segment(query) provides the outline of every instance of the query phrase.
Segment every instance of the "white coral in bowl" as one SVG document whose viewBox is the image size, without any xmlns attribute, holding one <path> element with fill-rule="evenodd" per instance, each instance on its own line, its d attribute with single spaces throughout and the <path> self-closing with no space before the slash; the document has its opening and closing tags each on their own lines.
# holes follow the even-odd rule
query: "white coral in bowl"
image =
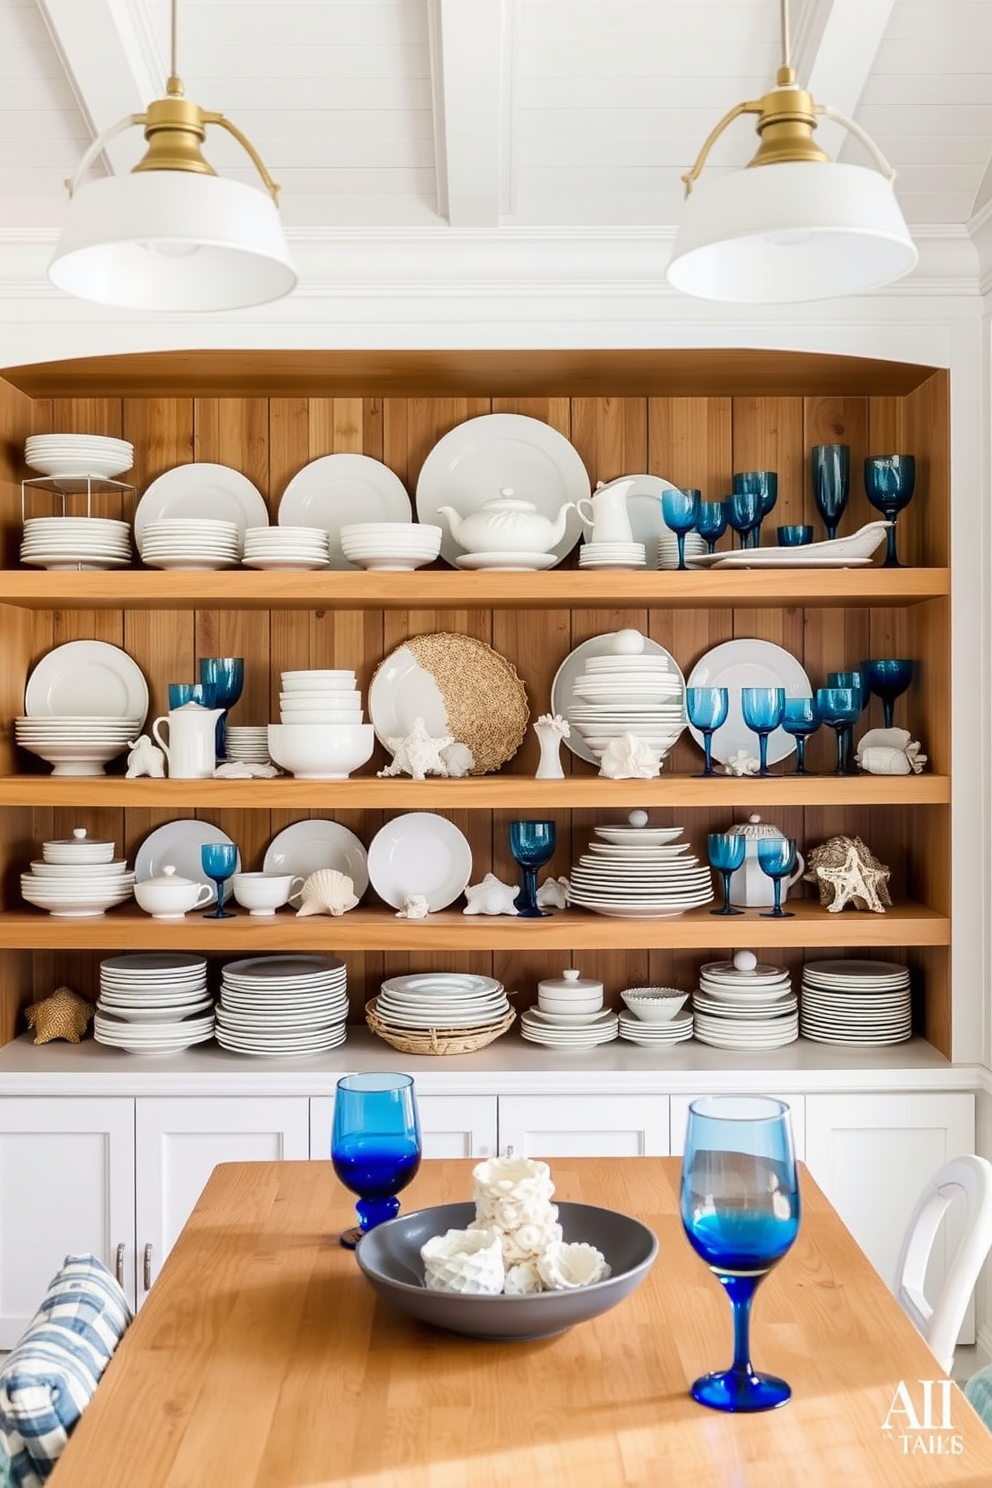
<svg viewBox="0 0 992 1488">
<path fill-rule="evenodd" d="M 493 1198 L 491 1194 L 483 1193 L 476 1196 L 476 1218 L 503 1230 L 513 1230 L 528 1224 L 542 1224 L 557 1219 L 557 1207 L 550 1203 L 550 1197 L 536 1194 L 529 1194 L 518 1197 L 507 1197 Z"/>
<path fill-rule="evenodd" d="M 497 1231 L 474 1227 L 469 1230 L 449 1230 L 443 1235 L 433 1237 L 420 1248 L 425 1268 L 425 1285 L 430 1290 L 468 1294 L 499 1295 L 503 1290 L 505 1275 L 501 1238 Z"/>
<path fill-rule="evenodd" d="M 548 1164 L 542 1161 L 521 1157 L 497 1157 L 488 1159 L 476 1165 L 472 1175 L 477 1189 L 483 1189 L 492 1193 L 506 1195 L 529 1189 L 533 1185 L 539 1183 L 542 1187 L 550 1184 L 550 1192 L 554 1192 Z"/>
<path fill-rule="evenodd" d="M 542 1292 L 544 1288 L 536 1259 L 530 1259 L 511 1266 L 506 1270 L 504 1290 L 506 1295 L 530 1295 Z"/>
<path fill-rule="evenodd" d="M 604 1280 L 610 1276 L 610 1268 L 603 1255 L 598 1249 L 586 1243 L 569 1243 L 559 1242 L 548 1245 L 538 1258 L 537 1269 L 546 1289 L 551 1290 L 573 1289 L 591 1285 Z"/>
</svg>

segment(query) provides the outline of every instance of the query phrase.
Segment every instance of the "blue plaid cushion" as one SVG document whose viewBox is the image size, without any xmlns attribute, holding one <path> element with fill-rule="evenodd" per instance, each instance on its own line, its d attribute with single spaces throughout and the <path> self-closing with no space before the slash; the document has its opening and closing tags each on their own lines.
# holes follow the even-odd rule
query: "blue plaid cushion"
<svg viewBox="0 0 992 1488">
<path fill-rule="evenodd" d="M 51 1473 L 78 1418 L 89 1401 L 132 1315 L 124 1293 L 112 1275 L 96 1256 L 70 1256 L 54 1278 L 33 1321 L 0 1370 L 0 1446 L 7 1455 L 13 1488 L 40 1488 Z"/>
</svg>

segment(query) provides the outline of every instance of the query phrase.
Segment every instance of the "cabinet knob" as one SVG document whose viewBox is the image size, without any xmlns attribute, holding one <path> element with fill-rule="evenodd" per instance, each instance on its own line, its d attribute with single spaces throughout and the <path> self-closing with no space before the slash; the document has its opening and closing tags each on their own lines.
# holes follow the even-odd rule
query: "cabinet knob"
<svg viewBox="0 0 992 1488">
<path fill-rule="evenodd" d="M 116 1246 L 115 1275 L 118 1283 L 123 1289 L 124 1285 L 124 1269 L 126 1249 L 125 1243 L 122 1242 Z"/>
<path fill-rule="evenodd" d="M 152 1243 L 147 1243 L 144 1248 L 143 1273 L 143 1285 L 146 1292 L 150 1290 L 152 1283 L 152 1270 L 153 1248 Z"/>
</svg>

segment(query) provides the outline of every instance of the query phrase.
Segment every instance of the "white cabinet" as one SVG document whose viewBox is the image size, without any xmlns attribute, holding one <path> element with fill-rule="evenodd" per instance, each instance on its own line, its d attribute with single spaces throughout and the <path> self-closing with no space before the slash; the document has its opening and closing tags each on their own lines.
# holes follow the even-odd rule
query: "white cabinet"
<svg viewBox="0 0 992 1488">
<path fill-rule="evenodd" d="M 700 1092 L 692 1095 L 671 1095 L 670 1100 L 670 1150 L 673 1155 L 681 1155 L 684 1150 L 689 1104 L 707 1092 Z M 794 1094 L 786 1095 L 770 1090 L 762 1092 L 780 1100 L 789 1107 L 795 1152 L 798 1159 L 803 1159 L 805 1155 L 805 1101 L 803 1096 Z"/>
<path fill-rule="evenodd" d="M 429 1158 L 483 1158 L 494 1155 L 497 1149 L 497 1105 L 495 1096 L 418 1095 L 417 1100 L 420 1114 L 423 1156 Z M 329 1158 L 334 1099 L 330 1096 L 310 1098 L 310 1157 L 316 1160 Z"/>
<path fill-rule="evenodd" d="M 663 1156 L 669 1153 L 669 1097 L 654 1095 L 591 1095 L 499 1096 L 499 1150 L 504 1153 L 511 1147 L 516 1155 L 553 1158 L 587 1156 Z"/>
</svg>

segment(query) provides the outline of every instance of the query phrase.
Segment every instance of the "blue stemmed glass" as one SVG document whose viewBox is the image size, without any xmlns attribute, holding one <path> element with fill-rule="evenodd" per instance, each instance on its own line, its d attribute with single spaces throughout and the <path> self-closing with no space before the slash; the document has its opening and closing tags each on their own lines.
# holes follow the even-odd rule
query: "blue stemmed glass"
<svg viewBox="0 0 992 1488">
<path fill-rule="evenodd" d="M 213 684 L 215 688 L 215 701 L 213 706 L 225 709 L 225 713 L 218 719 L 216 727 L 216 754 L 218 762 L 226 757 L 226 725 L 227 713 L 238 701 L 242 694 L 244 682 L 244 660 L 239 657 L 210 657 L 199 659 L 200 682 Z"/>
<path fill-rule="evenodd" d="M 871 505 L 892 523 L 887 532 L 887 552 L 882 566 L 903 566 L 896 557 L 896 521 L 899 513 L 912 499 L 915 488 L 915 457 L 905 454 L 866 457 L 864 464 L 864 475 L 866 495 Z"/>
<path fill-rule="evenodd" d="M 764 1096 L 707 1096 L 690 1104 L 683 1161 L 680 1200 L 681 1219 L 690 1245 L 714 1273 L 732 1301 L 734 1324 L 734 1357 L 730 1369 L 708 1374 L 693 1382 L 691 1393 L 696 1402 L 725 1412 L 758 1412 L 784 1405 L 792 1396 L 788 1383 L 774 1376 L 755 1372 L 750 1361 L 749 1327 L 751 1306 L 758 1284 L 787 1253 L 798 1234 L 800 1207 L 798 1181 L 788 1109 L 783 1103 Z"/>
<path fill-rule="evenodd" d="M 771 471 L 736 472 L 732 478 L 732 490 L 738 494 L 754 492 L 759 496 L 760 508 L 752 546 L 760 546 L 761 538 L 761 523 L 771 512 L 776 504 L 778 491 L 777 482 L 777 472 Z"/>
<path fill-rule="evenodd" d="M 893 727 L 894 701 L 907 690 L 913 679 L 916 663 L 907 659 L 874 659 L 862 661 L 860 671 L 867 680 L 871 691 L 882 700 L 884 725 L 887 729 Z"/>
<path fill-rule="evenodd" d="M 861 710 L 860 691 L 849 687 L 826 687 L 816 691 L 816 704 L 822 722 L 835 730 L 837 738 L 837 775 L 847 774 L 845 747 L 845 730 L 853 727 L 860 715 Z"/>
<path fill-rule="evenodd" d="M 413 1079 L 407 1074 L 365 1073 L 346 1076 L 337 1082 L 331 1141 L 331 1160 L 336 1175 L 349 1190 L 359 1196 L 356 1208 L 360 1223 L 339 1235 L 341 1245 L 352 1250 L 367 1231 L 397 1215 L 400 1205 L 396 1195 L 415 1178 L 421 1159 L 421 1132 Z"/>
<path fill-rule="evenodd" d="M 727 687 L 692 687 L 686 689 L 686 701 L 688 721 L 704 735 L 704 767 L 699 778 L 715 775 L 711 755 L 713 733 L 727 720 L 729 705 L 729 695 Z"/>
<path fill-rule="evenodd" d="M 851 688 L 860 697 L 860 714 L 867 707 L 870 697 L 870 686 L 867 679 L 860 671 L 851 670 L 827 672 L 826 686 L 831 687 Z M 843 745 L 846 770 L 851 773 L 853 754 L 853 726 L 848 726 L 843 731 Z"/>
<path fill-rule="evenodd" d="M 553 822 L 536 820 L 517 820 L 509 824 L 509 842 L 512 855 L 522 870 L 522 882 L 515 901 L 519 917 L 546 917 L 549 912 L 538 907 L 537 900 L 537 871 L 553 857 L 556 843 L 556 830 Z"/>
<path fill-rule="evenodd" d="M 201 846 L 201 862 L 204 873 L 215 882 L 216 890 L 216 909 L 206 914 L 207 918 L 221 918 L 234 917 L 232 912 L 224 910 L 224 884 L 235 872 L 237 864 L 237 847 L 232 843 L 209 843 Z"/>
<path fill-rule="evenodd" d="M 793 917 L 793 912 L 784 910 L 781 906 L 782 881 L 794 872 L 797 859 L 796 840 L 785 838 L 771 838 L 757 840 L 758 858 L 759 866 L 764 873 L 773 880 L 774 896 L 774 908 L 770 911 L 762 912 L 761 917 Z"/>
<path fill-rule="evenodd" d="M 759 494 L 753 491 L 736 492 L 727 497 L 724 503 L 727 512 L 728 524 L 740 536 L 742 550 L 755 544 L 749 542 L 750 535 L 755 533 L 761 521 L 761 499 Z"/>
<path fill-rule="evenodd" d="M 840 442 L 814 446 L 811 451 L 811 472 L 814 500 L 818 511 L 825 525 L 828 539 L 832 540 L 836 538 L 838 524 L 848 502 L 850 485 L 850 447 Z"/>
<path fill-rule="evenodd" d="M 665 523 L 676 534 L 678 553 L 678 570 L 685 571 L 685 535 L 696 526 L 700 497 L 699 490 L 690 488 L 665 490 L 661 496 L 662 512 Z"/>
<path fill-rule="evenodd" d="M 708 554 L 713 554 L 716 548 L 716 544 L 727 528 L 728 518 L 724 501 L 700 502 L 696 519 L 695 530 L 706 541 Z"/>
<path fill-rule="evenodd" d="M 821 722 L 815 699 L 811 697 L 785 698 L 781 728 L 796 740 L 797 760 L 795 775 L 805 775 L 809 773 L 806 769 L 804 752 L 807 738 L 819 729 Z"/>
<path fill-rule="evenodd" d="M 759 736 L 760 775 L 766 777 L 769 773 L 767 766 L 767 744 L 769 735 L 781 724 L 784 710 L 785 698 L 785 688 L 763 687 L 746 687 L 741 689 L 741 706 L 743 719 L 746 726 Z"/>
<path fill-rule="evenodd" d="M 216 707 L 216 689 L 213 683 L 168 683 L 168 697 L 170 709 L 176 709 L 188 703 L 193 702 L 207 708 Z"/>
<path fill-rule="evenodd" d="M 710 910 L 711 915 L 741 915 L 743 911 L 732 907 L 730 903 L 730 882 L 732 874 L 743 865 L 746 851 L 746 840 L 741 833 L 710 833 L 707 838 L 708 856 L 711 867 L 722 875 L 723 881 L 724 902 L 722 908 Z"/>
</svg>

